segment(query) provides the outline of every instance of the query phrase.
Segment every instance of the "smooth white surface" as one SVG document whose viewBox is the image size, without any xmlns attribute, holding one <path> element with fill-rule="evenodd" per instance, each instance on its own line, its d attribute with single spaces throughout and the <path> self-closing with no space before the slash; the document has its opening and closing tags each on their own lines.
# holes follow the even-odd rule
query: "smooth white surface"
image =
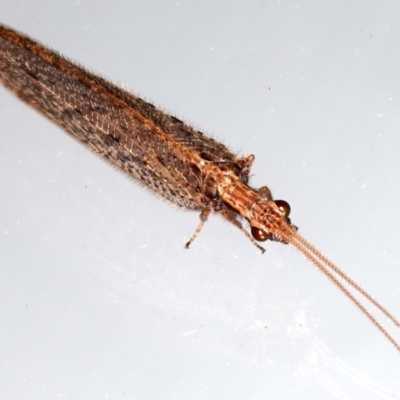
<svg viewBox="0 0 400 400">
<path fill-rule="evenodd" d="M 400 355 L 341 293 L 291 247 L 266 242 L 267 253 L 261 256 L 243 235 L 217 217 L 211 218 L 189 251 L 182 249 L 198 223 L 198 215 L 178 211 L 154 197 L 69 138 L 66 134 L 0 88 L 0 318 L 2 325 L 0 340 L 0 397 L 10 399 L 99 398 L 122 399 L 244 399 L 268 398 L 325 399 L 375 399 L 400 397 Z M 24 32 L 95 71 L 136 91 L 245 154 L 255 153 L 253 186 L 269 185 L 275 196 L 291 202 L 293 222 L 300 226 L 300 232 L 367 289 L 393 313 L 400 318 L 400 218 L 399 214 L 400 94 L 399 2 L 205 1 L 151 2 L 38 1 L 27 3 L 0 0 L 1 22 Z"/>
</svg>

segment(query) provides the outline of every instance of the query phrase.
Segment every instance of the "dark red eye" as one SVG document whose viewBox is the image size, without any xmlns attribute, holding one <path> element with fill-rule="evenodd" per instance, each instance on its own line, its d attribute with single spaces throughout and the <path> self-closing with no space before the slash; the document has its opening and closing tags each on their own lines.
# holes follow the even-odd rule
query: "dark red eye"
<svg viewBox="0 0 400 400">
<path fill-rule="evenodd" d="M 264 241 L 270 238 L 270 235 L 266 232 L 259 228 L 253 227 L 251 227 L 251 232 L 254 239 L 258 241 Z"/>
<path fill-rule="evenodd" d="M 275 203 L 277 206 L 283 213 L 285 217 L 286 219 L 290 214 L 291 209 L 289 204 L 286 201 L 282 200 L 276 200 Z"/>
</svg>

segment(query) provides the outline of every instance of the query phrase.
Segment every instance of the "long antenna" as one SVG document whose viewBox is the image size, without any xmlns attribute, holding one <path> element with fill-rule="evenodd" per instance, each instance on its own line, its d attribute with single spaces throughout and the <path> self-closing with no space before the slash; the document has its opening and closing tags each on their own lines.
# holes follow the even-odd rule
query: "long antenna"
<svg viewBox="0 0 400 400">
<path fill-rule="evenodd" d="M 343 294 L 353 302 L 358 308 L 380 331 L 396 348 L 400 353 L 400 345 L 365 307 L 361 303 L 350 291 L 345 285 L 346 284 L 351 287 L 380 311 L 398 328 L 400 328 L 400 322 L 388 311 L 368 293 L 338 267 L 328 259 L 319 251 L 299 234 L 290 227 L 281 234 L 287 242 L 298 250 L 325 275 L 332 282 L 341 290 Z"/>
</svg>

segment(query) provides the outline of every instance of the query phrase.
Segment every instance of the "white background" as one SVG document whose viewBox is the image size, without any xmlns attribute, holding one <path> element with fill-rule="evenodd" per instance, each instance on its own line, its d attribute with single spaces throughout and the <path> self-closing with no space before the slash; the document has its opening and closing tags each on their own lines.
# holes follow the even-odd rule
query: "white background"
<svg viewBox="0 0 400 400">
<path fill-rule="evenodd" d="M 211 218 L 189 251 L 182 247 L 198 224 L 198 215 L 177 210 L 153 196 L 74 141 L 0 87 L 0 397 L 6 399 L 318 399 L 375 399 L 400 397 L 400 355 L 332 284 L 291 247 L 269 242 L 264 256 L 238 231 L 217 217 Z M 0 1 L 1 22 L 22 31 L 115 82 L 123 84 L 223 141 L 241 154 L 256 154 L 252 183 L 256 187 L 268 184 L 276 198 L 285 198 L 292 206 L 292 220 L 304 235 L 400 318 L 400 170 L 400 6 L 398 1 L 137 1 L 56 1 Z"/>
</svg>

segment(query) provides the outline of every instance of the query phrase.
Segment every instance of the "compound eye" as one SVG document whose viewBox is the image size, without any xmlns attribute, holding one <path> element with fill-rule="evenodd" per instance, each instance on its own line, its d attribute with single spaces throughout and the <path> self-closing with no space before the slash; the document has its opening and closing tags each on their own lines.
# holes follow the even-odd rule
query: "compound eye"
<svg viewBox="0 0 400 400">
<path fill-rule="evenodd" d="M 286 201 L 282 200 L 276 200 L 275 203 L 282 213 L 284 214 L 285 218 L 289 218 L 288 217 L 290 214 L 291 209 L 289 204 Z"/>
<path fill-rule="evenodd" d="M 266 232 L 259 228 L 255 227 L 251 227 L 251 233 L 254 239 L 258 241 L 265 241 L 270 238 L 270 235 Z"/>
</svg>

